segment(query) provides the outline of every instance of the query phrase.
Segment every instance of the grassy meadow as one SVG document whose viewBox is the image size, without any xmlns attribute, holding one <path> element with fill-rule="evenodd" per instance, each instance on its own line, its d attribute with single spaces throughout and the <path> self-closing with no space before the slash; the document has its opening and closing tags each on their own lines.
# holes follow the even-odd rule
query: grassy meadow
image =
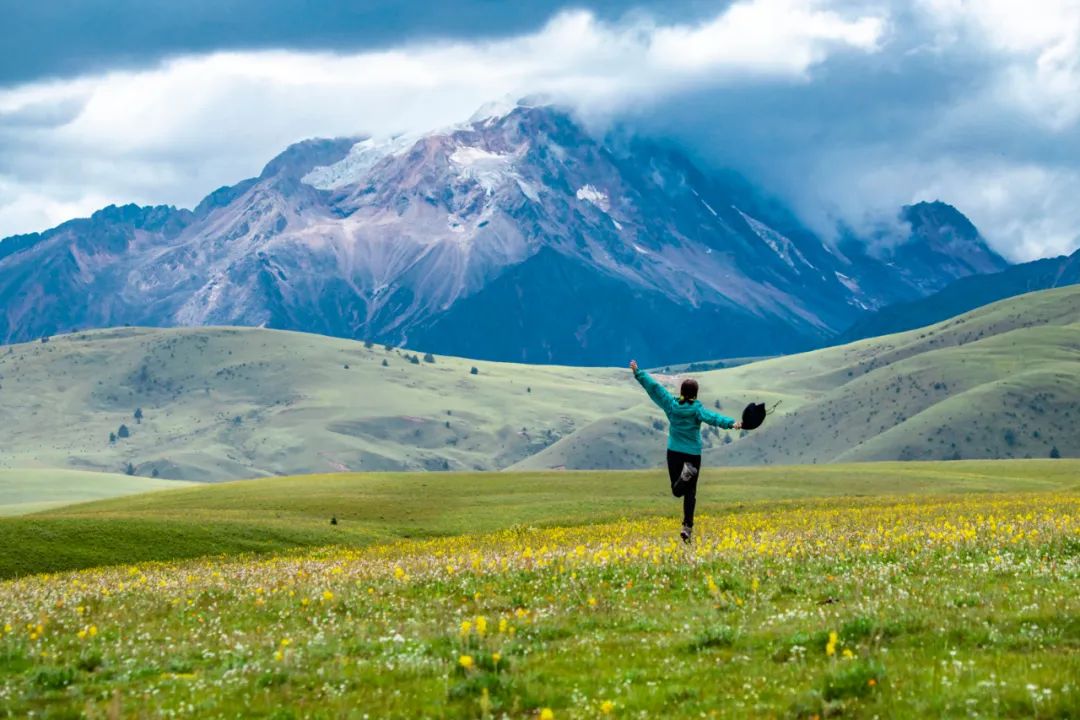
<svg viewBox="0 0 1080 720">
<path fill-rule="evenodd" d="M 678 502 L 668 497 L 660 473 L 433 474 L 280 478 L 198 487 L 102 501 L 1 521 L 2 544 L 42 558 L 55 533 L 94 529 L 104 541 L 94 562 L 113 566 L 25 576 L 0 583 L 0 713 L 12 717 L 235 717 L 242 714 L 280 718 L 935 717 L 1070 718 L 1080 713 L 1080 463 L 1069 460 L 900 464 L 713 470 L 704 478 L 696 541 L 689 548 L 676 540 Z M 159 524 L 158 544 L 177 558 L 157 561 L 123 555 L 138 547 L 124 528 Z M 217 555 L 183 559 L 194 548 L 169 541 L 178 526 L 219 542 Z M 251 554 L 230 540 L 245 523 L 273 552 Z M 285 526 L 311 533 L 288 550 Z"/>
<path fill-rule="evenodd" d="M 69 468 L 184 480 L 213 481 L 319 472 L 448 470 L 641 469 L 659 465 L 666 434 L 666 421 L 624 369 L 535 366 L 473 361 L 320 336 L 260 329 L 219 328 L 125 329 L 84 332 L 0 349 L 0 421 L 5 429 L 0 468 Z M 782 404 L 761 430 L 746 434 L 708 431 L 705 437 L 707 463 L 719 465 L 802 464 L 896 460 L 1080 457 L 1080 408 L 1080 286 L 1015 297 L 927 328 L 818 351 L 693 373 L 701 382 L 703 403 L 734 416 L 751 400 Z M 660 377 L 674 388 L 680 367 Z"/>
<path fill-rule="evenodd" d="M 0 518 L 0 546 L 21 548 L 21 552 L 0 554 L 0 579 L 33 573 L 62 571 L 108 564 L 171 560 L 205 555 L 279 551 L 336 544 L 348 546 L 496 531 L 515 525 L 542 527 L 579 525 L 644 515 L 679 516 L 681 505 L 670 496 L 665 470 L 629 471 L 474 473 L 344 473 L 190 485 L 185 488 L 78 504 L 20 517 Z M 977 461 L 938 463 L 880 463 L 844 465 L 705 469 L 698 497 L 699 512 L 725 513 L 737 511 L 745 502 L 765 502 L 837 496 L 1080 490 L 1080 462 L 1073 460 L 1039 461 Z"/>
</svg>

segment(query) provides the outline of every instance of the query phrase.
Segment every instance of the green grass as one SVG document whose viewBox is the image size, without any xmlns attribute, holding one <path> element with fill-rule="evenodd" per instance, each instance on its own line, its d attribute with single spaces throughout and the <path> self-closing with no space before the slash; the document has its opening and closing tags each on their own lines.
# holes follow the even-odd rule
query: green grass
<svg viewBox="0 0 1080 720">
<path fill-rule="evenodd" d="M 430 484 L 422 507 L 478 491 L 474 531 L 515 520 L 543 522 L 544 528 L 518 523 L 500 532 L 293 551 L 281 555 L 220 557 L 36 576 L 0 583 L 0 707 L 13 717 L 102 717 L 527 718 L 657 717 L 902 718 L 948 717 L 1069 718 L 1080 713 L 1080 500 L 1075 463 L 1017 462 L 867 467 L 799 468 L 717 478 L 708 516 L 700 516 L 692 549 L 677 542 L 671 517 L 639 517 L 572 527 L 539 507 L 551 476 L 460 477 L 461 491 Z M 111 513 L 137 515 L 235 512 L 229 494 L 264 484 L 255 482 L 96 503 L 72 510 L 70 522 Z M 301 518 L 325 512 L 332 497 L 288 492 L 290 481 L 273 481 L 277 488 L 250 499 L 249 520 L 289 507 Z M 464 502 L 425 521 L 455 531 L 468 512 Z M 372 484 L 357 503 L 357 513 L 396 512 L 365 508 L 374 497 L 398 492 Z M 575 513 L 613 493 L 615 485 L 592 485 Z M 505 504 L 501 520 L 484 503 L 498 494 Z M 564 475 L 579 487 L 599 475 Z M 632 506 L 645 476 L 639 489 L 614 496 Z"/>
<path fill-rule="evenodd" d="M 24 517 L 0 519 L 0 546 L 21 548 L 21 552 L 0 554 L 0 578 L 102 565 L 337 544 L 362 545 L 404 538 L 443 537 L 523 526 L 577 525 L 645 514 L 678 517 L 681 505 L 671 497 L 662 471 L 608 471 L 598 472 L 343 474 L 273 478 L 207 485 L 76 505 Z M 985 461 L 942 463 L 891 463 L 763 468 L 706 468 L 699 494 L 700 512 L 729 512 L 746 502 L 838 496 L 860 497 L 896 493 L 926 494 L 1080 489 L 1080 462 L 1071 460 L 1019 462 Z"/>
<path fill-rule="evenodd" d="M 0 516 L 25 514 L 86 501 L 187 486 L 186 482 L 162 480 L 133 476 L 83 471 L 43 469 L 25 470 L 0 470 Z"/>
<path fill-rule="evenodd" d="M 120 472 L 131 462 L 138 475 L 204 481 L 341 471 L 649 468 L 660 464 L 666 421 L 624 369 L 531 366 L 436 357 L 434 363 L 410 362 L 411 352 L 326 337 L 257 329 L 180 328 L 94 331 L 0 349 L 0 421 L 6 429 L 0 467 L 64 467 Z M 776 358 L 698 374 L 704 403 L 736 416 L 748 401 L 783 402 L 763 428 L 750 434 L 706 433 L 706 459 L 718 465 L 796 464 L 903 459 L 1047 458 L 1055 447 L 1062 457 L 1080 457 L 1080 409 L 1080 287 L 1068 287 L 1009 299 L 928 328 L 794 356 Z M 122 423 L 130 429 L 130 438 L 108 441 Z M 144 410 L 141 424 L 132 417 L 137 408 Z M 663 376 L 674 387 L 680 378 Z"/>
</svg>

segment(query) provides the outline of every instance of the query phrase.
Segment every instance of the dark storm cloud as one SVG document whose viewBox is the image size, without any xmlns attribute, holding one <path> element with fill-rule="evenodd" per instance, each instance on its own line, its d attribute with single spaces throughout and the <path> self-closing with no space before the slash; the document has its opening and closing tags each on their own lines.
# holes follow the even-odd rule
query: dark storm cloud
<svg viewBox="0 0 1080 720">
<path fill-rule="evenodd" d="M 716 11 L 727 3 L 701 0 L 595 0 L 540 2 L 529 0 L 364 0 L 359 2 L 305 0 L 0 0 L 0 23 L 4 28 L 4 48 L 0 68 L 0 87 L 46 77 L 69 76 L 150 65 L 171 56 L 227 50 L 272 48 L 345 52 L 389 47 L 429 39 L 474 39 L 498 37 L 531 31 L 562 9 L 585 8 L 606 19 L 616 19 L 628 13 L 645 12 L 660 19 L 677 17 L 685 21 Z"/>
</svg>

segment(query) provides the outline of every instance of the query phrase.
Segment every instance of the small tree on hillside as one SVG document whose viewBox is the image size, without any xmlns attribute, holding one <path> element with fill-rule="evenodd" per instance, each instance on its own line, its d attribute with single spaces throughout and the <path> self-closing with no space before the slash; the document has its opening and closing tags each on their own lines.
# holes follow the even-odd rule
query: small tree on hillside
<svg viewBox="0 0 1080 720">
<path fill-rule="evenodd" d="M 478 375 L 479 371 L 477 367 L 473 366 L 470 371 L 471 376 L 472 375 Z"/>
<path fill-rule="evenodd" d="M 128 475 L 134 475 L 136 470 L 134 465 L 130 462 L 127 462 L 125 469 L 125 473 Z"/>
<path fill-rule="evenodd" d="M 433 354 L 429 352 L 424 355 L 423 360 L 428 363 L 435 363 L 435 358 Z"/>
<path fill-rule="evenodd" d="M 416 365 L 420 364 L 420 359 L 417 355 L 413 354 L 413 355 L 409 356 L 409 362 Z"/>
<path fill-rule="evenodd" d="M 372 349 L 374 345 L 374 343 L 370 340 L 366 340 L 365 339 L 364 344 L 365 349 Z"/>
<path fill-rule="evenodd" d="M 130 433 L 128 427 L 123 424 L 118 428 L 117 436 L 122 439 L 130 437 Z"/>
<path fill-rule="evenodd" d="M 388 361 L 384 358 L 382 361 L 382 367 L 388 367 L 389 365 Z"/>
<path fill-rule="evenodd" d="M 141 424 L 141 420 L 143 419 L 143 413 L 141 408 L 137 408 L 134 413 L 134 419 L 136 420 L 137 424 Z"/>
<path fill-rule="evenodd" d="M 1061 455 L 1057 447 L 1053 446 L 1048 456 L 1052 459 L 1060 459 Z"/>
<path fill-rule="evenodd" d="M 116 434 L 114 432 L 110 432 L 109 435 L 109 440 L 110 444 L 114 444 L 116 442 L 117 438 Z"/>
</svg>

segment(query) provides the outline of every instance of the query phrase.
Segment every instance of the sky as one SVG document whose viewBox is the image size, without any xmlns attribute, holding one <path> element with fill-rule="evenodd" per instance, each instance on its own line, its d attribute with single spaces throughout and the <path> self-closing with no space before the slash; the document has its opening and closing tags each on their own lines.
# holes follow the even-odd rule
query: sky
<svg viewBox="0 0 1080 720">
<path fill-rule="evenodd" d="M 425 131 L 462 121 L 487 102 L 538 94 L 573 108 L 597 133 L 614 124 L 678 143 L 706 168 L 731 168 L 788 205 L 810 226 L 829 239 L 842 226 L 887 237 L 902 204 L 940 198 L 970 216 L 993 247 L 1014 262 L 1074 251 L 1080 242 L 1080 0 L 672 0 L 553 2 L 478 0 L 342 2 L 338 0 L 46 0 L 0 0 L 0 236 L 42 230 L 112 203 L 194 205 L 212 189 L 252 176 L 288 144 L 306 138 Z"/>
</svg>

